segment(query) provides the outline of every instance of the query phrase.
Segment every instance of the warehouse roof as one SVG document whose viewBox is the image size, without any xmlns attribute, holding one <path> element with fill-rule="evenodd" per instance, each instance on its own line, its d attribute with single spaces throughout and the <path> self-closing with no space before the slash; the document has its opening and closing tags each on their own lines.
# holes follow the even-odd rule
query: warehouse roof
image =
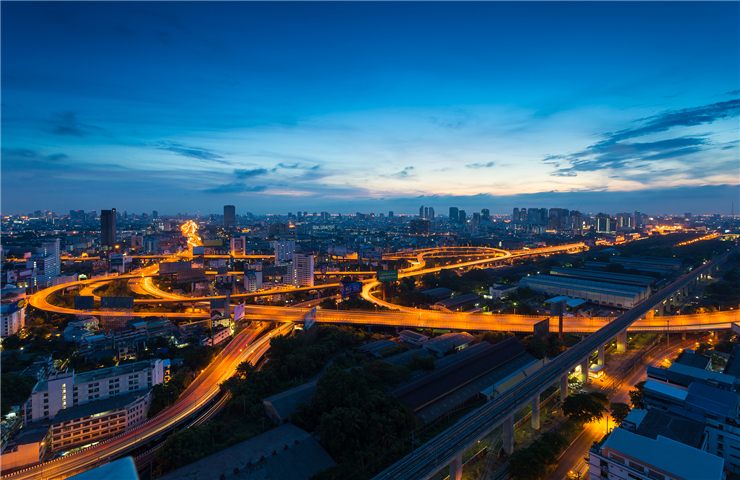
<svg viewBox="0 0 740 480">
<path fill-rule="evenodd" d="M 550 270 L 551 275 L 587 279 L 600 280 L 611 283 L 630 285 L 635 285 L 648 286 L 654 283 L 654 277 L 608 272 L 603 272 L 591 270 L 574 268 L 559 268 L 555 267 Z"/>
<path fill-rule="evenodd" d="M 285 420 L 288 416 L 297 411 L 298 407 L 301 403 L 308 403 L 315 394 L 317 386 L 317 379 L 307 383 L 278 394 L 263 399 L 263 404 L 270 404 L 275 411 L 280 417 L 281 420 Z"/>
<path fill-rule="evenodd" d="M 470 343 L 476 340 L 474 336 L 465 332 L 459 333 L 451 333 L 442 335 L 428 340 L 423 344 L 424 348 L 444 353 L 450 350 Z"/>
<path fill-rule="evenodd" d="M 482 299 L 480 295 L 473 293 L 471 293 L 444 300 L 436 303 L 435 306 L 436 306 L 448 309 L 452 309 L 466 305 L 468 303 L 474 303 Z"/>
<path fill-rule="evenodd" d="M 297 480 L 306 479 L 336 464 L 326 452 L 310 434 L 291 424 L 285 424 L 193 463 L 161 477 L 160 480 L 218 480 L 222 474 L 233 480 L 247 479 L 252 480 L 285 479 Z"/>
<path fill-rule="evenodd" d="M 560 276 L 540 275 L 523 278 L 520 283 L 521 286 L 531 286 L 541 285 L 571 288 L 575 290 L 579 290 L 595 292 L 617 296 L 622 296 L 632 298 L 646 292 L 648 288 L 644 287 L 592 281 Z"/>
<path fill-rule="evenodd" d="M 646 413 L 643 418 L 639 423 L 636 433 L 645 437 L 657 439 L 659 435 L 696 448 L 700 448 L 704 431 L 704 424 L 700 422 L 692 420 L 682 415 L 656 408 L 651 408 Z"/>
</svg>

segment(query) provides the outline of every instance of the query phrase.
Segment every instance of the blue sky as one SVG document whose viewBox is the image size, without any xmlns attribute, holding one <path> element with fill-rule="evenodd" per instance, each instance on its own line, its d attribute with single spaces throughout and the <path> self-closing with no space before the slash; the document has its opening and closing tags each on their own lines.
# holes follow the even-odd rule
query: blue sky
<svg viewBox="0 0 740 480">
<path fill-rule="evenodd" d="M 450 206 L 508 214 L 512 207 L 567 207 L 595 213 L 640 210 L 655 213 L 729 213 L 732 200 L 740 210 L 740 41 L 740 6 L 737 2 L 493 3 L 193 2 L 2 2 L 2 213 L 111 208 L 140 212 L 219 212 L 225 203 L 256 214 L 302 210 L 340 212 L 415 212 L 422 203 L 444 213 Z"/>
</svg>

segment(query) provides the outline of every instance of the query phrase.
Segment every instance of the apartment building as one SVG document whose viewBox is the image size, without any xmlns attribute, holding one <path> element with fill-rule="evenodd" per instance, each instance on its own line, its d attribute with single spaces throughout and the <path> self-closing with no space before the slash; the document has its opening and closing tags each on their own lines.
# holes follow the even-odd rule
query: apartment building
<svg viewBox="0 0 740 480">
<path fill-rule="evenodd" d="M 76 374 L 72 371 L 51 375 L 48 379 L 39 381 L 34 388 L 31 395 L 24 405 L 24 424 L 45 419 L 54 419 L 59 411 L 75 406 L 91 402 L 150 388 L 164 382 L 164 362 L 160 359 L 155 359 Z"/>
</svg>

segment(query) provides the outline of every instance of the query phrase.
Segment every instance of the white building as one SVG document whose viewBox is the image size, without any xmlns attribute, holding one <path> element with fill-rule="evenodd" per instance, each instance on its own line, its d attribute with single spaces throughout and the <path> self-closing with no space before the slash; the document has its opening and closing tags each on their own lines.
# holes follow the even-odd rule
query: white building
<svg viewBox="0 0 740 480">
<path fill-rule="evenodd" d="M 1 298 L 2 298 L 0 309 L 2 317 L 2 323 L 0 327 L 0 337 L 5 338 L 18 332 L 25 325 L 25 310 L 26 296 L 25 289 L 17 287 L 13 285 L 7 285 L 2 289 Z"/>
<path fill-rule="evenodd" d="M 50 429 L 48 423 L 43 423 L 24 428 L 11 440 L 5 445 L 2 454 L 2 467 L 4 471 L 21 467 L 37 463 L 43 459 L 46 453 L 50 438 L 49 439 Z"/>
<path fill-rule="evenodd" d="M 60 239 L 55 239 L 51 241 L 43 242 L 39 250 L 39 254 L 45 257 L 52 257 L 52 263 L 50 264 L 51 270 L 48 274 L 49 276 L 49 285 L 53 285 L 53 279 L 61 274 L 61 250 Z"/>
<path fill-rule="evenodd" d="M 24 406 L 25 413 L 24 424 L 45 419 L 53 419 L 57 413 L 61 410 L 85 403 L 152 387 L 164 382 L 164 368 L 162 359 L 155 359 L 76 374 L 72 372 L 58 373 L 38 382 Z"/>
<path fill-rule="evenodd" d="M 625 480 L 723 480 L 727 477 L 724 472 L 722 458 L 693 447 L 662 436 L 653 439 L 636 434 L 620 428 L 615 428 L 601 446 L 596 445 L 591 449 L 589 457 L 589 479 Z"/>
<path fill-rule="evenodd" d="M 311 254 L 302 254 L 294 253 L 292 257 L 292 263 L 288 269 L 288 275 L 290 279 L 290 283 L 295 286 L 310 287 L 314 286 L 314 256 Z"/>
<path fill-rule="evenodd" d="M 275 242 L 275 263 L 291 261 L 295 252 L 295 240 L 280 240 Z"/>
<path fill-rule="evenodd" d="M 257 281 L 257 277 L 254 271 L 247 271 L 244 276 L 244 283 L 245 289 L 247 293 L 254 293 L 258 290 Z"/>
<path fill-rule="evenodd" d="M 147 389 L 71 407 L 59 411 L 52 422 L 51 429 L 51 451 L 65 450 L 98 442 L 124 432 L 145 422 L 151 402 L 152 389 Z"/>
<path fill-rule="evenodd" d="M 230 239 L 230 249 L 231 255 L 244 255 L 246 252 L 246 237 L 235 237 Z"/>
</svg>

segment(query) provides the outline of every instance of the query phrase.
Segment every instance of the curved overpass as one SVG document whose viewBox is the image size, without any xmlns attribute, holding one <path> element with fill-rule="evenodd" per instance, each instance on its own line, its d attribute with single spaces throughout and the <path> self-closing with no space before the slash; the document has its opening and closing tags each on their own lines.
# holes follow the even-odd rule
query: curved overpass
<svg viewBox="0 0 740 480">
<path fill-rule="evenodd" d="M 219 392 L 219 384 L 231 377 L 240 363 L 247 360 L 254 363 L 268 350 L 271 337 L 287 334 L 292 328 L 292 324 L 282 324 L 262 337 L 257 338 L 261 329 L 247 329 L 235 337 L 220 354 L 196 379 L 180 397 L 174 405 L 141 425 L 103 442 L 76 453 L 3 476 L 2 478 L 29 480 L 42 478 L 47 479 L 65 478 L 89 469 L 99 464 L 107 463 L 109 458 L 115 458 L 129 452 L 142 444 L 156 439 L 199 410 L 213 400 Z"/>
</svg>

